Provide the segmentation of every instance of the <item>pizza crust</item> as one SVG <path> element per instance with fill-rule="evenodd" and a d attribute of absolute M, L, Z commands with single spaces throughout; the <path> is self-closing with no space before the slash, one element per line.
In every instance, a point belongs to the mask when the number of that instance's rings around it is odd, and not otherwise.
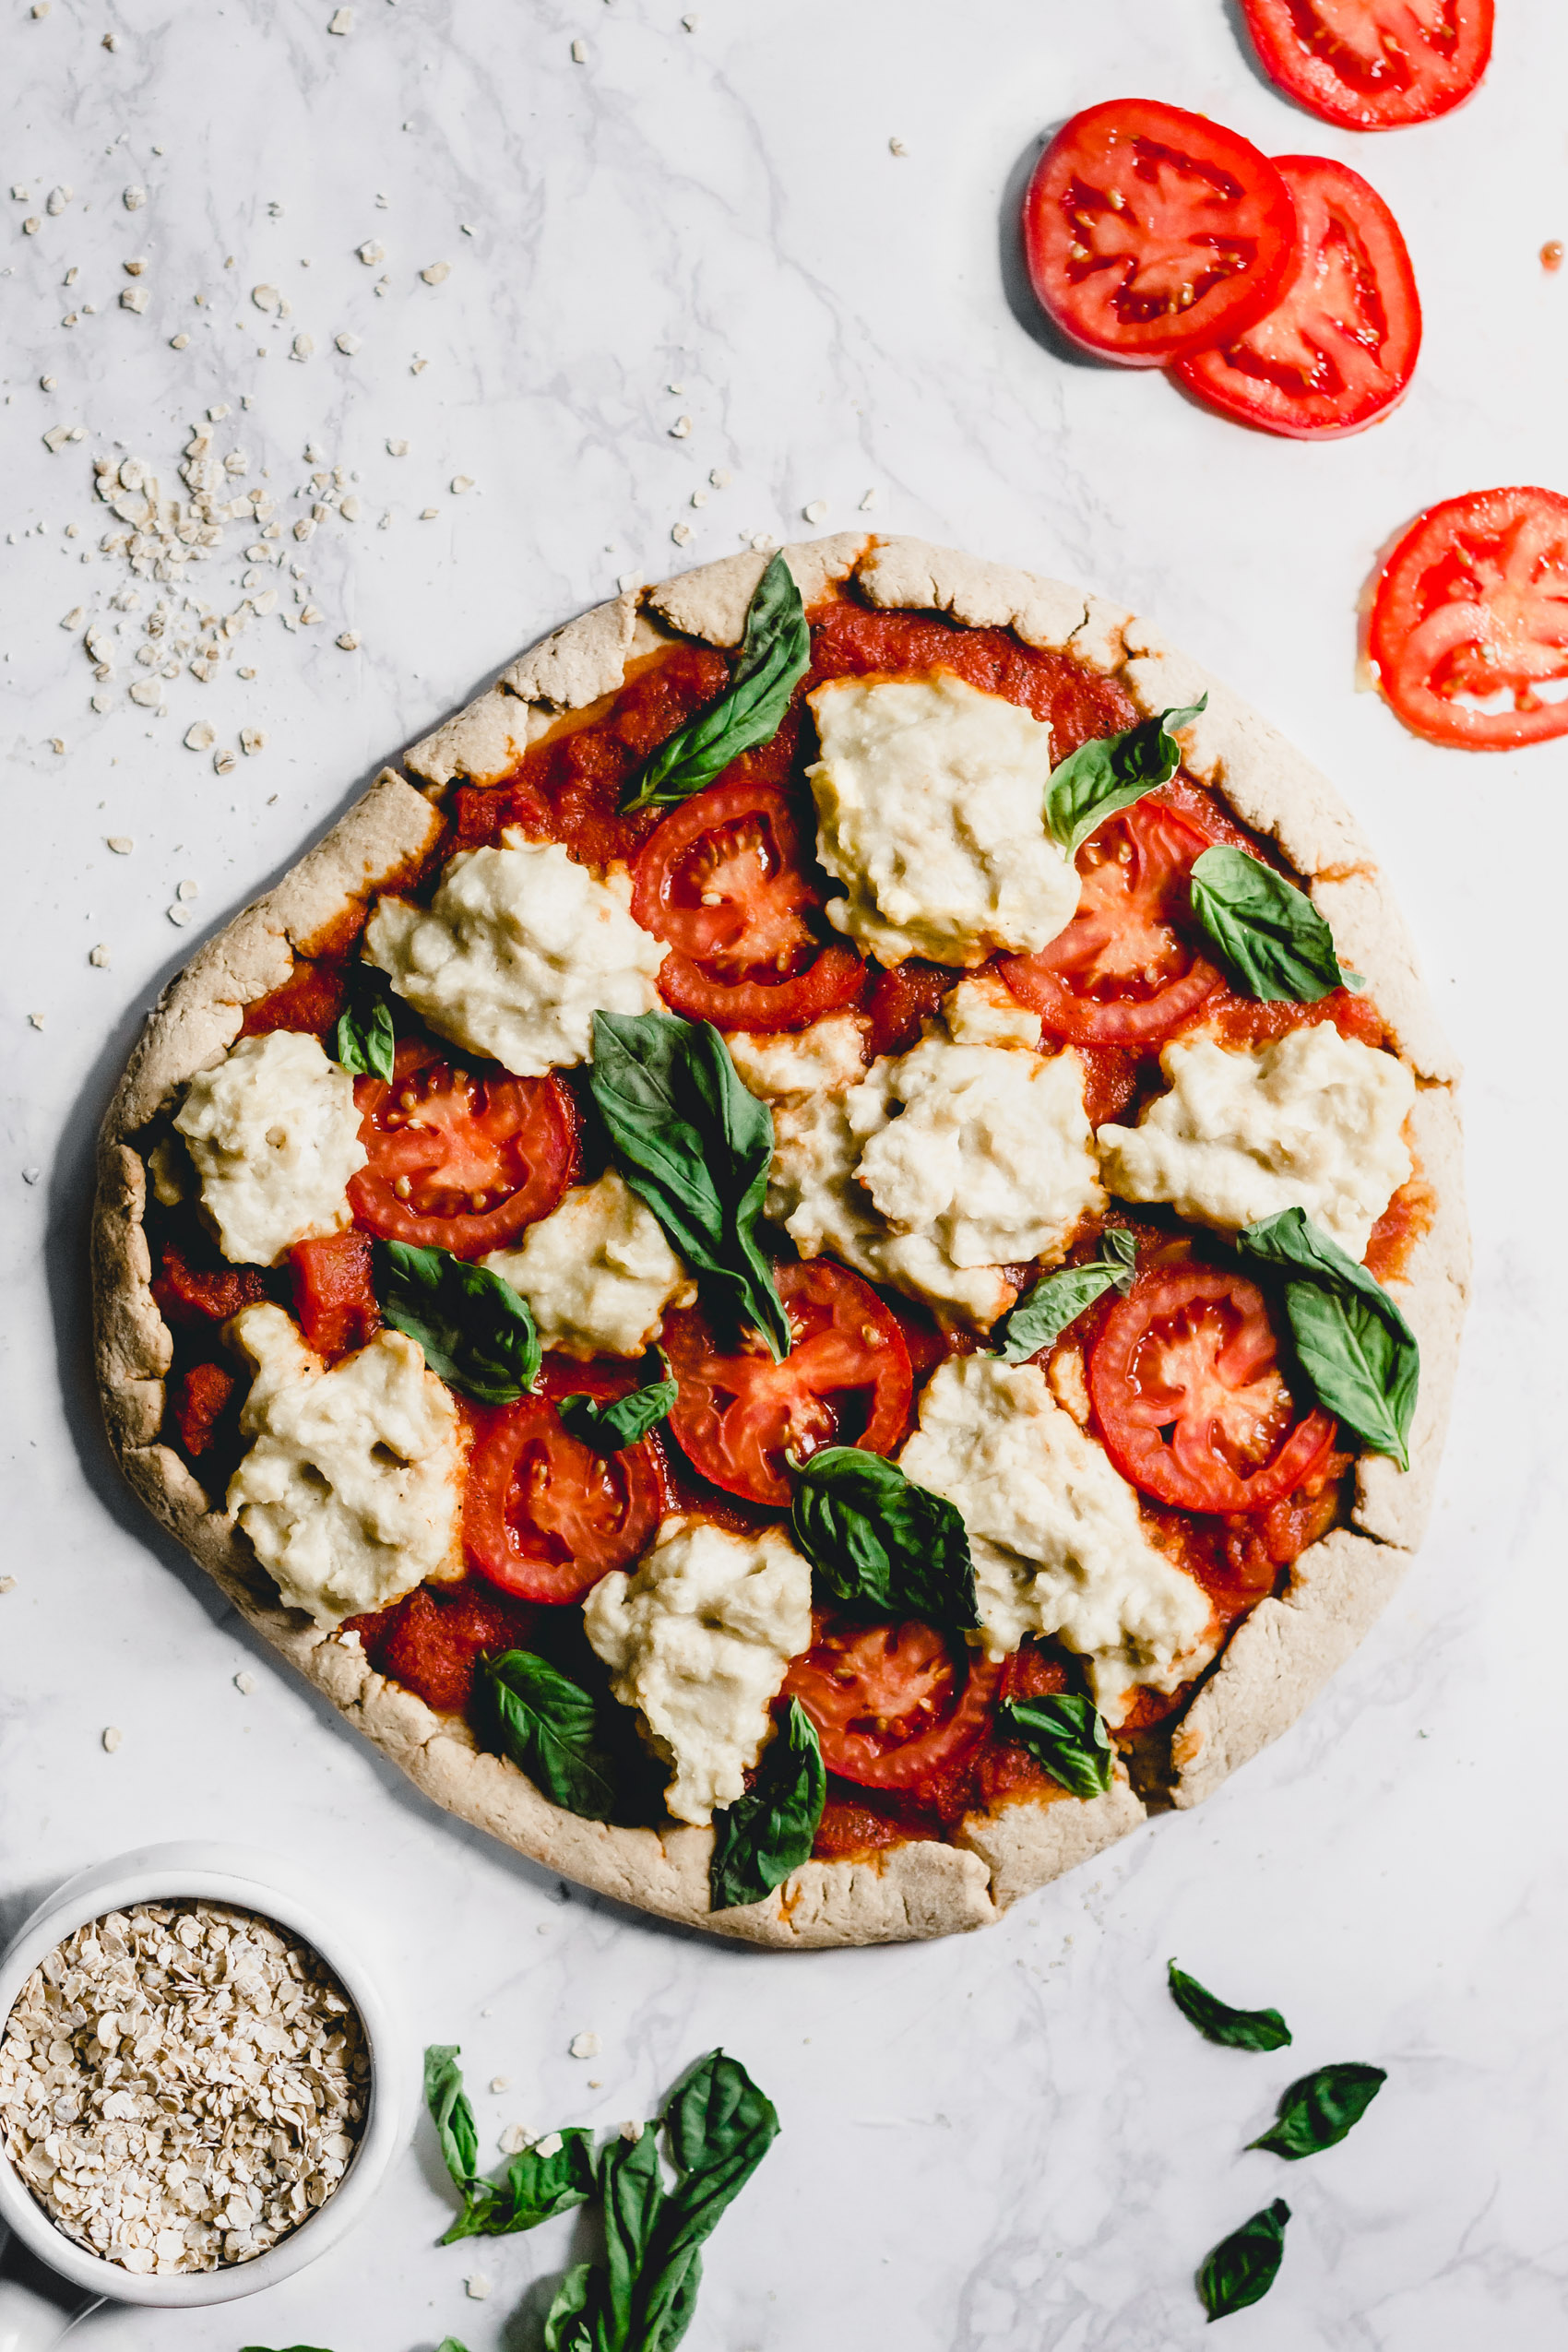
<path fill-rule="evenodd" d="M 951 1846 L 916 1840 L 858 1862 L 806 1863 L 763 1904 L 713 1916 L 707 1906 L 711 1830 L 630 1830 L 584 1821 L 551 1804 L 512 1763 L 477 1751 L 467 1727 L 374 1673 L 354 1636 L 327 1633 L 282 1607 L 243 1538 L 174 1452 L 158 1442 L 172 1343 L 152 1297 L 144 1214 L 147 1151 L 179 1087 L 229 1049 L 249 1004 L 283 982 L 298 953 L 368 896 L 415 871 L 440 833 L 435 802 L 452 781 L 496 782 L 540 737 L 619 686 L 628 665 L 676 633 L 732 647 L 767 556 L 748 552 L 584 613 L 507 667 L 492 687 L 406 754 L 420 790 L 389 770 L 278 886 L 200 949 L 153 1011 L 104 1122 L 92 1240 L 97 1363 L 110 1439 L 128 1479 L 159 1522 L 210 1573 L 248 1622 L 435 1802 L 549 1870 L 661 1918 L 783 1950 L 898 1941 L 971 1930 L 1139 1825 L 1145 1810 L 1122 1773 L 1103 1799 L 1018 1800 L 965 1820 Z M 1376 1618 L 1425 1526 L 1452 1387 L 1469 1266 L 1452 1059 L 1416 970 L 1407 934 L 1353 821 L 1327 781 L 1253 711 L 1127 612 L 1079 589 L 921 542 L 843 535 L 783 551 L 808 604 L 847 583 L 885 608 L 944 611 L 966 625 L 1011 628 L 1028 645 L 1071 651 L 1122 683 L 1146 713 L 1211 697 L 1186 737 L 1188 766 L 1252 827 L 1276 841 L 1326 912 L 1348 959 L 1366 976 L 1422 1087 L 1410 1129 L 1436 1212 L 1397 1289 L 1423 1346 L 1423 1383 L 1408 1475 L 1373 1456 L 1358 1467 L 1354 1530 L 1336 1530 L 1298 1561 L 1284 1597 L 1264 1601 L 1242 1625 L 1174 1735 L 1175 1803 L 1191 1806 L 1294 1720 Z"/>

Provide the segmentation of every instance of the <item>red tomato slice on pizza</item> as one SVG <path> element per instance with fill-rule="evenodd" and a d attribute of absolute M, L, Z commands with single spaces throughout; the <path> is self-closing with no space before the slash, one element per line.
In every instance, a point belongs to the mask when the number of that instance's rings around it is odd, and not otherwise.
<path fill-rule="evenodd" d="M 472 1261 L 504 1246 L 529 1223 L 552 1211 L 577 1170 L 578 1116 L 570 1091 L 556 1075 L 523 1079 L 498 1071 L 479 1076 L 445 1060 L 434 1047 L 406 1039 L 398 1046 L 392 1082 L 361 1076 L 354 1087 L 369 1162 L 349 1181 L 349 1197 L 357 1223 L 383 1238 L 443 1250 Z"/>
<path fill-rule="evenodd" d="M 1289 97 L 1325 121 L 1352 130 L 1384 130 L 1425 122 L 1456 108 L 1475 90 L 1491 59 L 1494 0 L 1241 0 L 1249 31 L 1265 72 Z"/>
<path fill-rule="evenodd" d="M 469 1464 L 463 1518 L 464 1541 L 472 1562 L 491 1583 L 523 1601 L 559 1603 L 578 1601 L 611 1570 L 630 1566 L 650 1541 L 664 1506 L 664 1487 L 657 1449 L 647 1439 L 606 1456 L 566 1433 L 550 1396 L 533 1393 L 495 1412 L 474 1448 Z M 579 1390 L 602 1402 L 636 1385 L 635 1375 L 615 1376 L 571 1364 L 568 1378 L 551 1379 L 559 1391 Z"/>
<path fill-rule="evenodd" d="M 1155 101 L 1132 99 L 1102 102 L 1073 117 L 1053 138 L 1031 177 L 1022 213 L 1026 255 L 1033 290 L 1051 319 L 1070 339 L 1099 356 L 1126 365 L 1157 366 L 1231 337 L 1267 314 L 1280 298 L 1296 254 L 1295 216 L 1289 191 L 1273 163 L 1248 141 L 1215 122 Z"/>
<path fill-rule="evenodd" d="M 1193 353 L 1172 366 L 1176 379 L 1209 405 L 1243 423 L 1298 439 L 1327 439 L 1359 432 L 1389 411 L 1402 397 L 1413 374 L 1421 341 L 1421 311 L 1413 268 L 1394 213 L 1363 178 L 1345 165 L 1323 158 L 1290 156 L 1275 160 L 1295 203 L 1299 225 L 1297 272 L 1281 300 L 1267 315 L 1222 346 Z"/>
<path fill-rule="evenodd" d="M 814 1618 L 813 1648 L 790 1663 L 783 1693 L 798 1700 L 817 1730 L 824 1763 L 830 1773 L 861 1786 L 905 1792 L 917 1792 L 925 1780 L 963 1760 L 979 1746 L 992 1722 L 1003 1669 L 921 1622 L 862 1626 L 819 1612 Z"/>

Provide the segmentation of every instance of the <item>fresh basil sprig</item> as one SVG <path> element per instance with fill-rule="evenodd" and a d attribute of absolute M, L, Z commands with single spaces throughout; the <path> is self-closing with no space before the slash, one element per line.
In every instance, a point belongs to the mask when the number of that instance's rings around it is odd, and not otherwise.
<path fill-rule="evenodd" d="M 1293 2162 L 1338 2144 L 1362 2117 L 1386 2079 L 1386 2070 L 1356 2061 L 1326 2065 L 1290 2085 L 1279 2099 L 1275 2124 L 1248 2147 L 1267 2150 Z"/>
<path fill-rule="evenodd" d="M 612 1455 L 633 1445 L 666 1418 L 679 1396 L 678 1383 L 671 1377 L 642 1387 L 606 1404 L 576 1391 L 557 1400 L 557 1415 L 569 1434 L 601 1455 Z"/>
<path fill-rule="evenodd" d="M 1293 2037 L 1280 2013 L 1272 2008 L 1248 2011 L 1232 2007 L 1209 1991 L 1194 1978 L 1181 1969 L 1172 1958 L 1168 1964 L 1169 1988 L 1173 2001 L 1185 2018 L 1209 2041 L 1219 2046 L 1253 2052 L 1271 2051 L 1289 2044 Z"/>
<path fill-rule="evenodd" d="M 1101 1235 L 1101 1255 L 1085 1265 L 1060 1269 L 1039 1279 L 994 1329 L 992 1336 L 1003 1361 L 1017 1363 L 1038 1353 L 1112 1287 L 1124 1296 L 1132 1286 L 1135 1272 L 1135 1247 L 1132 1234 L 1123 1228 L 1108 1228 Z"/>
<path fill-rule="evenodd" d="M 1170 709 L 1112 736 L 1087 741 L 1051 772 L 1044 808 L 1048 828 L 1070 859 L 1104 821 L 1168 781 L 1181 762 L 1182 750 L 1170 730 L 1190 724 L 1206 707 L 1206 693 L 1194 707 Z"/>
<path fill-rule="evenodd" d="M 1210 2321 L 1239 2311 L 1263 2299 L 1274 2283 L 1283 2259 L 1285 2226 L 1290 2218 L 1289 2207 L 1281 2198 L 1253 2215 L 1207 2254 L 1197 2275 L 1198 2293 Z"/>
<path fill-rule="evenodd" d="M 1013 1702 L 1000 1707 L 996 1723 L 1004 1735 L 1024 1746 L 1069 1793 L 1085 1801 L 1109 1790 L 1112 1780 L 1113 1752 L 1105 1722 L 1089 1698 L 1065 1693 Z"/>
<path fill-rule="evenodd" d="M 483 1403 L 502 1406 L 532 1389 L 541 1363 L 540 1343 L 527 1301 L 499 1275 L 438 1249 L 423 1248 L 393 1241 L 376 1244 L 381 1310 L 387 1323 L 421 1342 L 428 1367 L 447 1384 Z"/>
<path fill-rule="evenodd" d="M 722 1035 L 709 1024 L 694 1024 L 662 1012 L 632 1016 L 597 1011 L 589 1086 L 628 1184 L 653 1212 L 679 1255 L 719 1288 L 731 1313 L 760 1331 L 777 1361 L 789 1352 L 791 1334 L 771 1267 L 755 1241 L 775 1142 L 771 1111 L 742 1084 Z"/>
<path fill-rule="evenodd" d="M 424 2084 L 426 2104 L 434 2123 L 448 2171 L 463 2198 L 463 2211 L 440 2240 L 444 2245 L 476 2236 L 497 2236 L 527 2230 L 587 2201 L 595 2187 L 595 2162 L 591 2132 L 578 2127 L 553 2133 L 512 2159 L 502 2180 L 477 2174 L 478 2134 L 464 2087 L 457 2046 L 431 2046 L 425 2051 Z"/>
<path fill-rule="evenodd" d="M 350 1073 L 371 1075 L 389 1083 L 394 1077 L 396 1041 L 386 981 L 375 968 L 362 963 L 350 969 L 348 1000 L 337 1024 L 334 1041 L 336 1061 Z"/>
<path fill-rule="evenodd" d="M 897 1619 L 917 1618 L 943 1630 L 963 1632 L 980 1622 L 968 1539 L 961 1515 L 950 1502 L 917 1485 L 895 1464 L 857 1446 L 832 1446 L 810 1455 L 797 1474 L 791 1514 L 793 1540 L 838 1600 Z"/>
<path fill-rule="evenodd" d="M 1237 1239 L 1242 1253 L 1285 1274 L 1285 1305 L 1298 1357 L 1320 1401 L 1361 1442 L 1408 1469 L 1408 1437 L 1419 1396 L 1420 1349 L 1408 1323 L 1389 1291 L 1297 1206 L 1241 1229 Z"/>
<path fill-rule="evenodd" d="M 1218 845 L 1204 851 L 1194 863 L 1189 880 L 1192 909 L 1215 952 L 1244 992 L 1259 1001 L 1316 1002 L 1351 980 L 1339 964 L 1330 926 L 1308 896 L 1258 859 L 1230 845 Z"/>
<path fill-rule="evenodd" d="M 786 712 L 794 687 L 810 664 L 810 636 L 799 589 L 781 552 L 765 569 L 748 609 L 742 649 L 729 686 L 714 704 L 689 720 L 656 749 L 640 772 L 632 793 L 622 802 L 622 814 L 678 803 L 707 786 L 742 753 L 772 740 Z"/>
<path fill-rule="evenodd" d="M 616 1794 L 613 1768 L 596 1740 L 596 1709 L 589 1693 L 534 1652 L 513 1649 L 481 1661 L 481 1669 L 498 1717 L 507 1753 L 552 1801 L 585 1819 L 609 1819 Z"/>
<path fill-rule="evenodd" d="M 715 1840 L 710 1867 L 710 1906 L 716 1911 L 761 1901 L 809 1858 L 826 1800 L 826 1776 L 816 1729 L 797 1701 L 793 1700 L 764 1753 L 753 1787 L 715 1818 Z"/>

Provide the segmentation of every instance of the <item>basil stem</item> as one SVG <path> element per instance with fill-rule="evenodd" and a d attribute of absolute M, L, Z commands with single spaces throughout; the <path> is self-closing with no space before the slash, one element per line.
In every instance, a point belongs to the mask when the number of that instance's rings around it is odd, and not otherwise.
<path fill-rule="evenodd" d="M 656 750 L 641 770 L 632 792 L 622 803 L 622 814 L 679 803 L 709 784 L 740 754 L 772 740 L 787 712 L 793 689 L 811 663 L 810 636 L 800 592 L 781 552 L 766 565 L 748 609 L 742 649 L 730 685 L 715 703 L 682 726 Z"/>
<path fill-rule="evenodd" d="M 507 1404 L 532 1388 L 540 1366 L 540 1344 L 527 1302 L 505 1280 L 481 1265 L 463 1261 L 445 1252 L 391 1241 L 376 1243 L 380 1302 L 386 1323 L 420 1341 L 428 1367 L 451 1386 L 489 1405 Z"/>
<path fill-rule="evenodd" d="M 451 2177 L 463 2196 L 463 2211 L 440 2240 L 444 2245 L 476 2236 L 497 2236 L 527 2230 L 585 2202 L 594 2190 L 595 2173 L 591 2133 L 578 2127 L 553 2133 L 512 2159 L 503 2182 L 477 2175 L 478 2141 L 472 2112 L 465 2093 L 457 2046 L 431 2046 L 425 2052 L 424 2077 L 425 2097 Z"/>
<path fill-rule="evenodd" d="M 1308 896 L 1258 859 L 1230 845 L 1218 845 L 1204 851 L 1194 862 L 1189 878 L 1192 909 L 1213 949 L 1243 992 L 1261 1001 L 1317 1002 L 1348 980 L 1338 961 L 1330 927 Z"/>
<path fill-rule="evenodd" d="M 1279 2099 L 1275 2125 L 1247 2146 L 1269 2151 L 1294 2162 L 1340 2143 L 1361 2118 L 1386 2080 L 1386 2071 L 1362 2062 L 1328 2064 L 1291 2084 Z"/>
<path fill-rule="evenodd" d="M 1087 741 L 1051 772 L 1044 808 L 1048 828 L 1070 859 L 1103 822 L 1170 780 L 1181 762 L 1182 750 L 1170 730 L 1190 724 L 1206 707 L 1206 693 L 1194 707 L 1170 709 L 1112 736 Z"/>
<path fill-rule="evenodd" d="M 1242 1253 L 1285 1275 L 1284 1300 L 1297 1354 L 1321 1404 L 1368 1446 L 1393 1458 L 1402 1470 L 1409 1467 L 1408 1439 L 1420 1391 L 1420 1349 L 1407 1319 L 1390 1292 L 1297 1206 L 1241 1229 L 1237 1238 Z"/>
<path fill-rule="evenodd" d="M 1101 1235 L 1101 1254 L 1086 1265 L 1062 1268 L 1039 1279 L 999 1324 L 992 1335 L 1003 1360 L 1015 1364 L 1037 1354 L 1112 1287 L 1124 1296 L 1131 1288 L 1135 1273 L 1135 1247 L 1132 1234 L 1123 1228 L 1110 1228 Z"/>
<path fill-rule="evenodd" d="M 826 1774 L 816 1730 L 797 1700 L 791 1700 L 788 1713 L 764 1751 L 753 1787 L 732 1804 L 717 1814 L 709 1879 L 711 1909 L 717 1911 L 761 1901 L 809 1858 L 826 1800 Z"/>
<path fill-rule="evenodd" d="M 1109 1791 L 1113 1778 L 1113 1752 L 1105 1722 L 1089 1698 L 1065 1693 L 1008 1703 L 998 1710 L 997 1726 L 1003 1735 L 1023 1745 L 1070 1794 L 1086 1801 Z"/>
<path fill-rule="evenodd" d="M 1194 1978 L 1182 1971 L 1172 1959 L 1168 1964 L 1168 1981 L 1171 1998 L 1185 2018 L 1209 2041 L 1219 2046 L 1253 2052 L 1269 2051 L 1289 2045 L 1293 2037 L 1280 2013 L 1271 2008 L 1249 2011 L 1232 2007 L 1209 1991 Z"/>
<path fill-rule="evenodd" d="M 790 1526 L 796 1544 L 837 1599 L 897 1619 L 916 1618 L 950 1633 L 973 1629 L 979 1622 L 973 1568 L 964 1520 L 953 1503 L 912 1482 L 897 1465 L 861 1448 L 834 1445 L 809 1456 L 797 1474 Z"/>
<path fill-rule="evenodd" d="M 1253 2215 L 1207 2254 L 1197 2275 L 1198 2292 L 1210 2322 L 1242 2310 L 1263 2299 L 1273 2285 L 1283 2258 L 1285 2227 L 1291 2211 L 1281 2198 Z"/>

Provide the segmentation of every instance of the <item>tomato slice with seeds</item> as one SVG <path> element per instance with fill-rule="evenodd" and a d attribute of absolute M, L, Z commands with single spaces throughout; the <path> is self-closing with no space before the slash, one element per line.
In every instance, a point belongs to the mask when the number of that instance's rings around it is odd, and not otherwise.
<path fill-rule="evenodd" d="M 918 1621 L 866 1626 L 815 1611 L 812 1649 L 790 1663 L 782 1693 L 798 1700 L 817 1731 L 824 1762 L 829 1773 L 861 1786 L 909 1792 L 975 1751 L 991 1726 L 1004 1668 Z"/>
<path fill-rule="evenodd" d="M 998 968 L 1009 989 L 1055 1036 L 1076 1044 L 1151 1046 L 1191 1015 L 1221 985 L 1222 975 L 1191 945 L 1190 875 L 1194 861 L 1211 845 L 1207 837 L 1170 807 L 1145 799 L 1101 826 L 1079 849 L 1076 861 L 1082 882 L 1078 909 L 1072 922 L 1044 951 L 1032 956 L 1003 958 Z"/>
<path fill-rule="evenodd" d="M 1290 195 L 1275 166 L 1250 142 L 1215 122 L 1158 101 L 1133 99 L 1102 102 L 1071 118 L 1049 145 L 1028 183 L 1023 215 L 1026 258 L 1036 295 L 1057 327 L 1074 341 L 1101 357 L 1127 365 L 1156 366 L 1237 334 L 1275 307 L 1295 256 L 1295 219 Z"/>
<path fill-rule="evenodd" d="M 1301 1416 L 1278 1368 L 1278 1348 L 1262 1290 L 1243 1277 L 1225 1270 L 1186 1265 L 1150 1269 L 1111 1311 L 1090 1352 L 1087 1370 L 1089 1394 L 1107 1453 L 1121 1474 L 1158 1501 L 1194 1512 L 1230 1514 L 1265 1510 L 1293 1491 L 1332 1446 L 1336 1423 L 1319 1408 Z"/>
<path fill-rule="evenodd" d="M 797 1028 L 849 1002 L 861 987 L 862 966 L 851 949 L 826 939 L 819 884 L 811 868 L 796 811 L 782 792 L 764 784 L 738 780 L 714 785 L 670 812 L 649 837 L 636 864 L 632 911 L 636 921 L 672 948 L 659 974 L 660 992 L 676 1013 L 722 1028 L 778 1031 Z"/>
<path fill-rule="evenodd" d="M 647 1548 L 664 1509 L 665 1489 L 658 1449 L 649 1439 L 605 1457 L 565 1432 L 552 1397 L 533 1393 L 495 1412 L 471 1454 L 464 1503 L 463 1538 L 475 1567 L 496 1586 L 523 1600 L 554 1603 L 579 1601 L 610 1570 L 626 1567 Z M 572 1364 L 569 1379 L 552 1379 L 556 1393 L 582 1391 L 602 1401 L 636 1386 L 636 1374 L 604 1374 L 592 1366 Z"/>
<path fill-rule="evenodd" d="M 1354 130 L 1391 129 L 1432 119 L 1461 104 L 1475 90 L 1490 61 L 1493 31 L 1493 0 L 1241 0 L 1249 31 L 1265 72 L 1289 97 L 1325 121 Z"/>
<path fill-rule="evenodd" d="M 573 1097 L 557 1074 L 526 1079 L 501 1073 L 478 1076 L 447 1062 L 433 1046 L 405 1039 L 398 1045 L 392 1082 L 361 1076 L 354 1087 L 369 1162 L 349 1181 L 348 1195 L 357 1223 L 383 1238 L 443 1250 L 470 1261 L 502 1247 L 529 1223 L 552 1211 L 577 1170 L 579 1121 Z"/>
<path fill-rule="evenodd" d="M 1471 493 L 1431 507 L 1406 532 L 1384 565 L 1374 595 L 1368 650 L 1384 695 L 1404 725 L 1434 742 L 1466 749 L 1511 749 L 1568 733 L 1568 498 L 1538 487 L 1514 487 Z"/>
<path fill-rule="evenodd" d="M 790 1355 L 776 1364 L 759 1337 L 740 1351 L 720 1340 L 703 1308 L 666 1314 L 662 1343 L 680 1392 L 668 1424 L 682 1450 L 710 1483 L 756 1503 L 788 1508 L 792 1495 L 784 1455 L 809 1455 L 828 1444 L 854 1444 L 885 1455 L 904 1432 L 913 1390 L 909 1352 L 897 1319 L 862 1278 L 827 1259 L 778 1265 L 774 1272 L 793 1335 Z"/>
<path fill-rule="evenodd" d="M 1170 373 L 1206 403 L 1246 424 L 1298 440 L 1342 437 L 1364 429 L 1396 405 L 1409 384 L 1421 343 L 1421 311 L 1413 268 L 1395 216 L 1375 190 L 1349 167 L 1321 158 L 1291 156 L 1275 159 L 1295 203 L 1299 226 L 1299 264 L 1293 280 L 1277 306 L 1232 342 L 1186 356 Z"/>

